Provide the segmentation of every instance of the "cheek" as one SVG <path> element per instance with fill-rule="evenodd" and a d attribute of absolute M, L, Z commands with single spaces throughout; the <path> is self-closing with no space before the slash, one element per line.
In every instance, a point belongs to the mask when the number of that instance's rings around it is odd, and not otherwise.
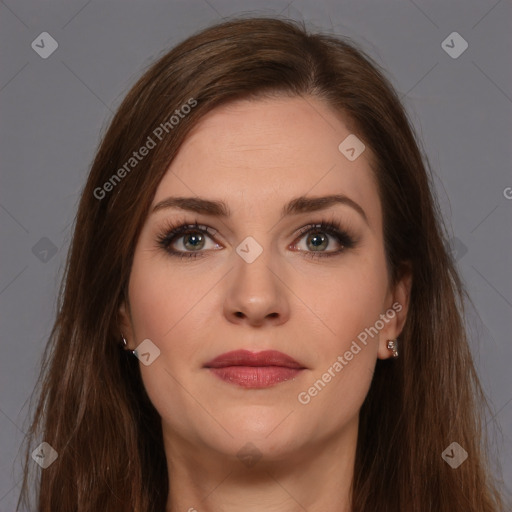
<path fill-rule="evenodd" d="M 323 354 L 343 353 L 353 340 L 367 328 L 374 325 L 384 311 L 384 307 L 387 290 L 387 278 L 385 264 L 376 254 L 377 249 L 368 255 L 353 255 L 337 268 L 319 279 L 317 274 L 315 282 L 307 279 L 302 279 L 299 292 L 300 296 L 308 297 L 308 304 L 313 314 L 313 319 L 324 334 L 317 339 L 323 340 Z"/>
<path fill-rule="evenodd" d="M 312 375 L 297 397 L 298 403 L 313 416 L 321 415 L 326 424 L 333 426 L 347 423 L 359 410 L 369 390 L 377 357 L 379 335 L 370 329 L 380 319 L 387 290 L 387 275 L 384 261 L 376 257 L 377 248 L 374 253 L 364 257 L 354 258 L 351 263 L 333 273 L 333 277 L 322 293 L 317 292 L 313 301 L 315 305 L 313 309 L 322 320 L 319 324 L 323 334 L 315 337 L 316 357 Z M 315 289 L 308 285 L 308 289 Z"/>
<path fill-rule="evenodd" d="M 199 302 L 210 286 L 207 275 L 204 279 L 199 280 L 191 273 L 186 273 L 173 270 L 171 264 L 160 258 L 142 257 L 135 259 L 130 279 L 130 288 L 132 319 L 137 340 L 147 338 L 154 339 L 164 344 L 173 338 L 174 333 L 194 315 Z"/>
<path fill-rule="evenodd" d="M 197 407 L 184 389 L 190 389 L 190 383 L 184 377 L 184 371 L 196 371 L 191 369 L 191 362 L 195 361 L 197 348 L 193 342 L 193 332 L 197 325 L 196 318 L 200 311 L 197 306 L 199 298 L 206 292 L 202 287 L 190 286 L 190 280 L 176 272 L 171 273 L 166 263 L 145 261 L 134 261 L 130 281 L 131 312 L 136 345 L 148 337 L 159 349 L 161 354 L 149 365 L 139 364 L 144 387 L 153 405 L 160 415 L 168 423 L 172 423 L 175 429 L 184 433 L 190 428 L 186 418 L 197 414 Z"/>
<path fill-rule="evenodd" d="M 332 358 L 326 366 L 314 374 L 305 388 L 301 390 L 297 397 L 297 408 L 303 415 L 310 429 L 310 435 L 313 439 L 316 435 L 318 419 L 321 421 L 323 431 L 339 432 L 340 426 L 348 427 L 358 417 L 359 411 L 366 397 L 372 380 L 376 357 L 370 346 L 350 350 L 350 346 L 346 347 L 349 353 L 361 351 L 352 355 L 352 359 L 348 360 L 344 352 Z"/>
<path fill-rule="evenodd" d="M 172 269 L 170 264 L 164 260 L 147 257 L 143 253 L 135 258 L 130 279 L 130 300 L 134 338 L 136 345 L 149 338 L 160 350 L 160 354 L 153 364 L 147 366 L 141 365 L 141 372 L 148 391 L 154 390 L 155 395 L 159 393 L 158 389 L 160 385 L 166 394 L 170 390 L 176 391 L 177 381 L 173 380 L 172 375 L 181 382 L 183 373 L 197 362 L 197 353 L 201 348 L 196 340 L 198 332 L 208 332 L 208 323 L 212 319 L 204 309 L 208 303 L 207 293 L 215 284 L 216 280 L 209 274 L 202 273 L 200 279 L 194 271 L 180 272 Z"/>

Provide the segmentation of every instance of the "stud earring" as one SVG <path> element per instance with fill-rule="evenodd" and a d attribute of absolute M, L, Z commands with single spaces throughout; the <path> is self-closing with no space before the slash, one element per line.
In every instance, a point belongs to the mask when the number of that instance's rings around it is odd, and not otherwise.
<path fill-rule="evenodd" d="M 121 336 L 122 342 L 121 340 L 122 346 L 122 348 L 127 351 L 131 352 L 133 355 L 134 351 L 127 348 L 127 341 L 122 333 L 121 332 Z"/>
<path fill-rule="evenodd" d="M 388 340 L 387 344 L 387 348 L 392 351 L 392 355 L 395 359 L 396 358 L 399 356 L 398 349 L 398 339 L 394 339 L 396 340 Z"/>

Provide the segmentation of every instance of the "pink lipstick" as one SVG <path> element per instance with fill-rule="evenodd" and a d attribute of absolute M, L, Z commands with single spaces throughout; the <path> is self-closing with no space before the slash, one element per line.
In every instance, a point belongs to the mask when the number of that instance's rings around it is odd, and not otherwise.
<path fill-rule="evenodd" d="M 207 368 L 215 375 L 226 382 L 247 388 L 266 388 L 291 379 L 295 378 L 305 367 L 289 356 L 280 352 L 271 350 L 254 353 L 247 350 L 238 350 L 222 354 L 205 364 L 204 367 Z"/>

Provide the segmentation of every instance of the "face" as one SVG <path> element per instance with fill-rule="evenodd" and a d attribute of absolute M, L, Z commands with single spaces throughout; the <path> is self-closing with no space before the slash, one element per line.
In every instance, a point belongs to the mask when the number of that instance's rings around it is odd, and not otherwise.
<path fill-rule="evenodd" d="M 385 342 L 398 336 L 405 320 L 410 282 L 404 279 L 392 288 L 387 273 L 383 241 L 381 204 L 370 164 L 371 150 L 367 147 L 354 161 L 338 147 L 352 132 L 342 119 L 317 98 L 283 98 L 238 101 L 216 109 L 203 118 L 188 137 L 158 187 L 151 208 L 137 243 L 129 283 L 129 304 L 121 305 L 122 331 L 132 350 L 144 341 L 145 363 L 140 366 L 146 391 L 162 419 L 166 449 L 176 457 L 209 452 L 233 457 L 249 442 L 269 461 L 316 452 L 332 440 L 353 435 L 357 428 L 359 410 L 368 391 L 377 358 L 391 357 Z M 220 215 L 222 208 L 199 200 L 223 203 L 226 215 Z M 172 198 L 189 198 L 193 200 L 171 204 Z M 190 226 L 171 234 L 171 227 Z M 337 195 L 337 201 L 317 199 Z M 216 360 L 222 354 L 245 350 Z M 278 351 L 261 355 L 261 351 Z"/>

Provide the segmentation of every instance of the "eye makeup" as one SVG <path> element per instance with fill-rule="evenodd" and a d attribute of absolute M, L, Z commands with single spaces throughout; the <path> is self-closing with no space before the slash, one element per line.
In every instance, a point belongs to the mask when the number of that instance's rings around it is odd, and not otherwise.
<path fill-rule="evenodd" d="M 177 257 L 181 259 L 204 257 L 213 250 L 208 249 L 203 250 L 205 238 L 215 241 L 216 230 L 206 225 L 197 222 L 191 223 L 172 221 L 167 221 L 156 239 L 157 247 L 163 249 L 172 257 Z M 341 248 L 334 251 L 310 250 L 299 250 L 305 257 L 316 258 L 324 258 L 337 256 L 356 246 L 358 242 L 357 237 L 350 230 L 345 228 L 336 220 L 319 219 L 318 221 L 305 225 L 296 231 L 294 245 L 306 235 L 310 235 L 309 240 L 319 241 L 321 246 L 332 245 L 329 238 L 334 240 Z M 176 243 L 182 239 L 181 244 L 183 248 L 185 243 L 192 243 L 192 250 L 184 249 L 180 250 L 176 249 Z"/>

